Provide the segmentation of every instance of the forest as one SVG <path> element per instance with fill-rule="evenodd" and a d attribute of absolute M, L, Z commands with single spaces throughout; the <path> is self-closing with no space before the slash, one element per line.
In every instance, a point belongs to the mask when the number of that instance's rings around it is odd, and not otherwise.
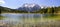
<path fill-rule="evenodd" d="M 56 7 L 51 7 L 43 8 L 38 11 L 30 12 L 31 13 L 36 13 L 47 14 L 60 14 L 60 6 Z M 0 6 L 0 14 L 3 13 L 29 13 L 26 11 L 19 10 L 17 9 L 13 9 L 6 7 Z"/>

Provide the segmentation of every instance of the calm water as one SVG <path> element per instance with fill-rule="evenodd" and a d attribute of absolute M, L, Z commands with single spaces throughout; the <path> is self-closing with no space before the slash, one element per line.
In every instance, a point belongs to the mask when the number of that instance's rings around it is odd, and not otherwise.
<path fill-rule="evenodd" d="M 29 23 L 40 22 L 42 20 L 43 20 L 44 17 L 53 16 L 55 15 L 49 14 L 38 14 L 40 13 L 36 14 L 20 14 L 10 13 L 6 13 L 4 14 L 0 14 L 0 18 L 2 18 L 2 20 L 0 20 L 0 21 L 4 21 L 7 22 L 5 21 L 16 22 L 25 23 Z"/>
<path fill-rule="evenodd" d="M 56 21 L 51 19 L 47 19 L 50 18 L 60 18 L 60 14 L 59 17 L 57 17 L 59 15 L 53 14 L 42 14 L 36 13 L 38 14 L 34 14 L 28 13 L 30 14 L 25 14 L 21 13 L 23 14 L 10 13 L 3 13 L 5 14 L 0 14 L 0 27 L 60 27 L 60 21 Z M 54 17 L 54 16 L 55 16 L 55 17 Z"/>

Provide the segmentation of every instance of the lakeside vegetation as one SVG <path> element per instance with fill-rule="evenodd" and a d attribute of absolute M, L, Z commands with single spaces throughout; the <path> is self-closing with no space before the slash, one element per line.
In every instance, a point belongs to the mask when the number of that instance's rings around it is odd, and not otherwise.
<path fill-rule="evenodd" d="M 30 12 L 31 13 L 39 13 L 50 14 L 60 14 L 60 6 L 56 7 L 51 7 L 43 8 L 38 11 Z M 0 6 L 0 14 L 3 13 L 29 13 L 26 11 L 19 10 L 17 9 L 13 9 L 5 7 Z"/>

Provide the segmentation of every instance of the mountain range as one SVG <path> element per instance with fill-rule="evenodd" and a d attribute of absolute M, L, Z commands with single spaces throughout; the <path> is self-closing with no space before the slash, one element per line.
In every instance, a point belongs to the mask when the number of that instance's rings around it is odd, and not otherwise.
<path fill-rule="evenodd" d="M 40 10 L 42 8 L 37 4 L 26 4 L 28 3 L 24 4 L 20 7 L 17 9 L 23 11 L 34 12 Z"/>

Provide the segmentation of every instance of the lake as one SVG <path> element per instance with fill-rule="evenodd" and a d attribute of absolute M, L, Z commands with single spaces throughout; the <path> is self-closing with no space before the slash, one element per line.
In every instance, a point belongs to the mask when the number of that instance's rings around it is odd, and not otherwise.
<path fill-rule="evenodd" d="M 54 14 L 42 14 L 36 13 L 38 14 L 28 13 L 25 14 L 23 13 L 18 14 L 20 13 L 2 13 L 4 14 L 0 14 L 0 22 L 11 24 L 15 24 L 14 25 L 21 23 L 19 24 L 34 24 L 39 23 L 39 24 L 47 22 L 49 22 L 50 24 L 51 20 L 53 22 L 57 21 L 54 19 L 52 19 L 56 17 L 53 17 L 58 15 Z M 50 17 L 51 17 L 51 18 L 50 19 Z M 57 18 L 58 18 L 58 17 L 57 16 Z"/>

